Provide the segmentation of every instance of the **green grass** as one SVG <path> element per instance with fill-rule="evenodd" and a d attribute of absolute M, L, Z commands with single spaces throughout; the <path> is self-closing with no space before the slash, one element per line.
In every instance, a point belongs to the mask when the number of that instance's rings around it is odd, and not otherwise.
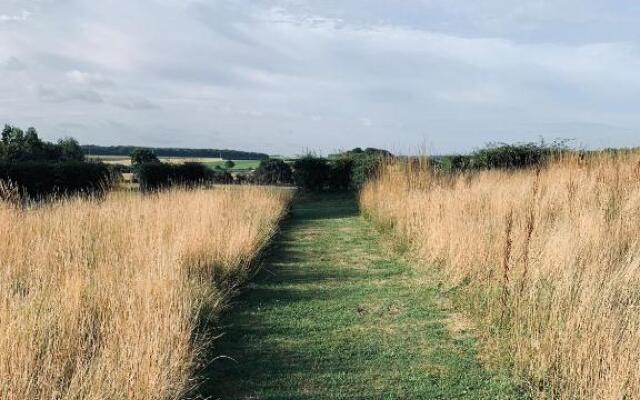
<path fill-rule="evenodd" d="M 217 399 L 511 399 L 525 397 L 509 380 L 486 371 L 478 362 L 475 341 L 470 335 L 449 332 L 445 321 L 449 316 L 442 306 L 443 294 L 436 279 L 414 271 L 389 245 L 389 238 L 383 238 L 368 221 L 359 216 L 357 205 L 352 197 L 328 195 L 297 202 L 261 273 L 234 305 L 223 321 L 219 333 L 223 335 L 215 342 L 214 360 L 204 373 L 206 380 L 200 390 L 200 395 Z"/>
<path fill-rule="evenodd" d="M 260 160 L 233 160 L 235 166 L 229 170 L 231 171 L 252 170 L 257 168 L 260 163 Z M 214 161 L 204 163 L 211 168 L 215 168 L 217 166 L 224 168 L 224 161 Z"/>

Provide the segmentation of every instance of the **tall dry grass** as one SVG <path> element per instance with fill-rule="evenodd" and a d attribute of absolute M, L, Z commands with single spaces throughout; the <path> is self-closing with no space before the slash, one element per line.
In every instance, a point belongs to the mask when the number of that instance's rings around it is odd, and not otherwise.
<path fill-rule="evenodd" d="M 507 350 L 516 372 L 527 378 L 535 394 L 560 399 L 640 399 L 640 153 L 619 156 L 566 157 L 538 171 L 488 171 L 450 176 L 436 175 L 427 169 L 396 164 L 388 166 L 377 180 L 369 183 L 361 193 L 361 203 L 365 211 L 380 223 L 393 227 L 395 232 L 408 240 L 414 252 L 431 265 L 440 265 L 449 281 L 463 288 L 471 314 L 479 318 L 486 333 L 497 333 Z"/>
<path fill-rule="evenodd" d="M 246 277 L 249 265 L 274 231 L 288 200 L 286 193 L 264 189 L 244 187 L 209 190 L 174 191 L 146 197 L 123 193 L 110 195 L 105 200 L 67 199 L 29 209 L 13 207 L 9 203 L 0 204 L 0 400 L 45 399 L 178 399 L 194 385 L 193 374 L 203 347 L 209 339 L 198 333 L 199 320 L 219 313 L 234 284 Z"/>

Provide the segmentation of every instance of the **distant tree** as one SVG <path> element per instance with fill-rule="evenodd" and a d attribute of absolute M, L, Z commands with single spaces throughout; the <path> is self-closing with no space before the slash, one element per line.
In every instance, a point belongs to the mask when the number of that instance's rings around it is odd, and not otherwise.
<path fill-rule="evenodd" d="M 25 133 L 23 142 L 22 147 L 22 158 L 28 160 L 40 160 L 45 158 L 45 149 L 44 142 L 39 139 L 36 129 L 33 127 L 29 127 Z"/>
<path fill-rule="evenodd" d="M 227 160 L 225 161 L 224 162 L 224 167 L 227 169 L 232 169 L 236 164 L 231 160 Z"/>
<path fill-rule="evenodd" d="M 146 149 L 135 149 L 130 153 L 131 161 L 131 165 L 137 166 L 143 164 L 155 162 L 159 162 L 158 158 L 152 150 Z"/>
<path fill-rule="evenodd" d="M 83 161 L 85 157 L 82 149 L 79 143 L 75 138 L 67 137 L 58 141 L 58 146 L 60 149 L 61 154 L 61 158 L 66 161 Z"/>
<path fill-rule="evenodd" d="M 292 171 L 290 166 L 284 161 L 280 159 L 270 159 L 261 161 L 253 176 L 255 181 L 260 184 L 286 184 L 292 182 Z"/>
<path fill-rule="evenodd" d="M 84 154 L 80 145 L 74 138 L 67 138 L 60 140 L 57 144 L 44 141 L 39 138 L 37 130 L 31 126 L 25 132 L 16 126 L 5 125 L 1 133 L 0 150 L 0 160 L 12 162 L 37 161 L 57 162 L 62 161 L 84 161 Z"/>
<path fill-rule="evenodd" d="M 161 157 L 199 158 L 221 158 L 225 160 L 262 160 L 270 158 L 267 154 L 232 150 L 210 149 L 167 148 L 154 148 L 144 147 L 154 152 L 156 156 Z M 139 147 L 133 146 L 110 146 L 82 145 L 85 154 L 98 155 L 109 155 L 128 156 Z"/>
<path fill-rule="evenodd" d="M 12 131 L 12 127 L 10 125 L 6 124 L 5 124 L 1 134 L 1 140 L 3 144 L 7 144 L 10 139 Z"/>
<path fill-rule="evenodd" d="M 13 126 L 5 125 L 2 134 L 2 158 L 9 161 L 22 160 L 26 158 L 24 152 L 25 143 L 24 132 L 20 128 Z"/>

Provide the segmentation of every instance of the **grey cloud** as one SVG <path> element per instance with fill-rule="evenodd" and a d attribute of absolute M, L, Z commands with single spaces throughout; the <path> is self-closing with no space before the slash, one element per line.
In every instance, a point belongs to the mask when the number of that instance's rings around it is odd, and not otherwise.
<path fill-rule="evenodd" d="M 145 98 L 133 97 L 125 97 L 112 100 L 111 103 L 112 104 L 119 107 L 130 110 L 150 110 L 159 109 L 160 107 L 149 100 Z"/>
<path fill-rule="evenodd" d="M 96 91 L 89 89 L 71 89 L 65 88 L 42 85 L 37 88 L 38 95 L 43 101 L 55 103 L 62 103 L 74 101 L 97 104 L 95 103 L 103 103 L 104 101 L 101 95 Z"/>
<path fill-rule="evenodd" d="M 189 0 L 153 0 L 101 2 L 74 0 L 31 0 L 19 6 L 34 11 L 26 22 L 0 25 L 0 66 L 12 57 L 28 65 L 28 70 L 0 81 L 0 93 L 20 93 L 19 98 L 3 101 L 3 113 L 28 126 L 36 108 L 44 131 L 72 121 L 85 127 L 71 130 L 82 142 L 119 143 L 144 140 L 148 144 L 242 148 L 286 154 L 310 149 L 327 151 L 359 145 L 413 149 L 427 142 L 440 151 L 463 151 L 493 140 L 520 141 L 561 134 L 592 146 L 628 144 L 640 123 L 633 106 L 640 93 L 640 49 L 638 43 L 640 6 L 596 0 L 546 0 L 459 2 L 444 0 L 409 0 L 395 3 L 387 0 L 258 0 L 253 2 Z M 21 16 L 21 10 L 0 8 L 0 14 Z M 117 128 L 104 121 L 119 121 Z"/>
<path fill-rule="evenodd" d="M 77 70 L 73 70 L 66 73 L 66 76 L 69 81 L 74 84 L 86 86 L 106 87 L 110 87 L 115 86 L 114 81 L 107 77 L 99 73 L 94 73 L 84 72 Z"/>
<path fill-rule="evenodd" d="M 2 63 L 0 63 L 0 67 L 5 70 L 8 71 L 22 71 L 27 69 L 27 68 L 26 64 L 16 57 L 12 56 Z"/>

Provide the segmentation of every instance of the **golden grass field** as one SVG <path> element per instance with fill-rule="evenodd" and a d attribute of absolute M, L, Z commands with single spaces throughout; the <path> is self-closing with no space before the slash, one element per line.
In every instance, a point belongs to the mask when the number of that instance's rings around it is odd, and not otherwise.
<path fill-rule="evenodd" d="M 204 349 L 212 339 L 197 329 L 199 321 L 216 317 L 236 285 L 247 276 L 250 264 L 273 234 L 291 196 L 285 192 L 251 187 L 230 187 L 192 191 L 177 190 L 149 196 L 127 193 L 112 193 L 105 199 L 67 199 L 23 209 L 0 203 L 0 330 L 0 400 L 47 399 L 179 399 L 198 382 L 193 379 Z"/>
<path fill-rule="evenodd" d="M 475 316 L 488 347 L 505 349 L 503 362 L 511 364 L 515 373 L 526 380 L 535 396 L 563 399 L 640 399 L 640 153 L 617 156 L 566 157 L 538 171 L 488 171 L 447 176 L 430 173 L 428 168 L 409 167 L 399 164 L 388 166 L 377 180 L 369 183 L 360 196 L 363 210 L 379 223 L 393 228 L 393 232 L 408 241 L 414 254 L 424 261 L 424 268 L 441 267 L 452 286 L 456 286 L 470 315 Z"/>

